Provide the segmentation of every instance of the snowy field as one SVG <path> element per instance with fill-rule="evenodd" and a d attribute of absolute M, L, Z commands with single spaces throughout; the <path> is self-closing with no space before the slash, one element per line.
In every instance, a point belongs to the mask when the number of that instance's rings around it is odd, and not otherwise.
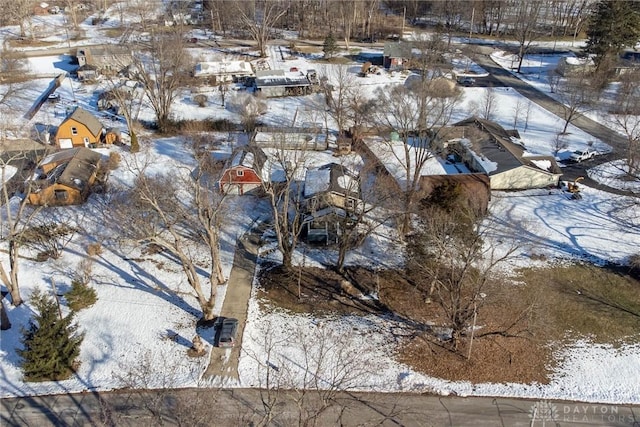
<path fill-rule="evenodd" d="M 20 330 L 33 314 L 30 304 L 7 308 L 14 327 L 2 332 L 0 354 L 0 397 L 113 389 L 124 386 L 125 374 L 146 365 L 150 368 L 148 387 L 170 387 L 207 386 L 202 379 L 207 360 L 185 358 L 198 316 L 198 305 L 177 265 L 162 257 L 141 254 L 139 249 L 120 247 L 111 236 L 103 235 L 101 196 L 92 196 L 87 204 L 79 207 L 47 209 L 47 215 L 77 218 L 86 230 L 65 248 L 62 259 L 40 263 L 24 258 L 19 275 L 25 300 L 37 288 L 50 292 L 53 280 L 61 293 L 69 289 L 71 272 L 85 256 L 87 244 L 102 240 L 106 250 L 95 262 L 93 286 L 98 294 L 98 303 L 78 315 L 77 320 L 86 335 L 80 357 L 81 367 L 74 378 L 61 382 L 23 383 L 15 348 L 19 346 Z M 254 387 L 265 386 L 268 364 L 280 368 L 278 378 L 283 386 L 306 386 L 304 373 L 316 367 L 326 380 L 339 379 L 345 388 L 364 390 L 435 392 L 445 394 L 524 397 L 547 399 L 570 399 L 608 403 L 640 403 L 640 345 L 630 345 L 617 348 L 580 341 L 557 355 L 563 360 L 548 385 L 530 384 L 475 384 L 445 381 L 418 373 L 394 361 L 394 346 L 406 331 L 394 319 L 355 316 L 323 319 L 262 311 L 254 295 L 250 302 L 239 367 L 240 382 L 229 386 Z M 623 262 L 640 250 L 640 206 L 635 199 L 620 197 L 583 187 L 583 201 L 570 200 L 561 191 L 538 191 L 494 194 L 490 207 L 492 225 L 499 225 L 493 236 L 498 243 L 517 226 L 525 248 L 512 262 L 511 267 L 534 264 L 532 254 L 544 254 L 550 259 Z M 507 129 L 518 128 L 529 154 L 551 155 L 553 139 L 563 126 L 563 120 L 534 105 L 510 88 L 495 89 L 496 105 L 492 118 Z M 312 68 L 334 80 L 342 66 L 370 97 L 380 87 L 405 83 L 406 74 L 383 74 L 362 79 L 355 77 L 360 65 L 331 66 L 305 58 L 282 60 L 275 46 L 268 52 L 271 69 L 297 67 L 302 70 Z M 228 278 L 236 241 L 255 220 L 267 212 L 264 202 L 251 196 L 233 199 L 233 220 L 223 225 L 223 271 Z M 323 100 L 317 96 L 268 99 L 268 110 L 260 121 L 275 126 L 322 122 L 316 110 Z M 41 123 L 57 126 L 63 119 L 66 105 L 79 105 L 94 112 L 99 85 L 83 85 L 67 79 L 58 90 L 62 100 L 58 105 L 48 104 L 22 129 Z M 358 250 L 349 255 L 346 263 L 375 266 L 399 266 L 401 247 L 391 228 L 382 228 Z M 142 134 L 146 150 L 137 157 L 148 157 L 159 171 L 194 165 L 181 138 L 157 138 Z M 237 113 L 232 109 L 234 93 L 224 109 L 218 93 L 212 90 L 206 108 L 197 107 L 186 90 L 174 103 L 175 118 L 225 118 L 237 122 Z M 25 124 L 21 117 L 50 82 L 48 77 L 33 79 L 22 98 L 14 100 L 11 122 Z M 47 56 L 29 60 L 33 74 L 50 76 L 68 69 L 69 56 Z M 561 157 L 592 142 L 599 149 L 606 150 L 610 147 L 571 125 Z M 473 87 L 467 88 L 453 121 L 463 120 L 478 110 L 478 102 L 488 89 Z M 318 266 L 336 254 L 317 250 L 295 256 L 297 262 Z M 47 39 L 65 45 L 62 23 L 44 24 L 40 31 L 48 31 Z M 96 43 L 110 42 L 95 26 L 83 24 L 87 37 Z M 133 176 L 122 167 L 110 176 L 115 181 L 130 185 Z M 335 378 L 337 363 L 352 364 L 351 374 Z M 104 125 L 124 127 L 122 122 L 100 114 Z M 215 312 L 219 312 L 227 288 L 221 286 Z M 516 114 L 518 103 L 530 112 L 527 119 Z M 139 119 L 152 119 L 151 109 L 141 108 Z M 16 33 L 17 27 L 3 29 L 2 38 Z M 0 262 L 7 266 L 7 254 L 0 251 Z M 323 353 L 329 355 L 320 366 L 315 362 Z M 206 57 L 207 52 L 193 52 L 196 58 Z M 204 337 L 209 346 L 213 337 Z"/>

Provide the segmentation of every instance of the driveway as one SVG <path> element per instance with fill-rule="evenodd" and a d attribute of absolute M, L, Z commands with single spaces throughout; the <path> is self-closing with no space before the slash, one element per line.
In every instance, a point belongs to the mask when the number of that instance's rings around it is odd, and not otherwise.
<path fill-rule="evenodd" d="M 258 220 L 251 229 L 238 239 L 232 268 L 227 285 L 227 289 L 221 312 L 221 317 L 229 317 L 238 319 L 238 330 L 236 340 L 236 345 L 232 348 L 212 347 L 209 366 L 203 375 L 204 379 L 216 376 L 226 377 L 239 380 L 238 365 L 244 330 L 247 319 L 248 303 L 250 298 L 253 280 L 255 274 L 258 248 L 260 244 L 260 237 L 263 231 L 264 224 Z"/>

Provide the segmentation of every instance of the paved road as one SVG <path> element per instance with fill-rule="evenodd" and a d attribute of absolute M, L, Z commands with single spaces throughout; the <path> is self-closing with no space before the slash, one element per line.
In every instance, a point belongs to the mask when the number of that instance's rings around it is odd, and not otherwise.
<path fill-rule="evenodd" d="M 206 426 L 224 427 L 229 426 L 256 425 L 265 415 L 263 400 L 275 402 L 271 426 L 284 426 L 297 425 L 300 413 L 294 400 L 302 397 L 298 391 L 270 391 L 254 389 L 184 389 L 176 390 L 138 391 L 74 394 L 0 400 L 0 423 L 4 426 L 122 426 L 195 425 L 198 419 Z M 628 405 L 607 405 L 514 399 L 445 397 L 405 393 L 354 393 L 344 392 L 332 396 L 332 406 L 319 418 L 317 426 L 443 426 L 462 427 L 507 426 L 511 427 L 562 426 L 597 426 L 640 427 L 640 407 Z M 310 390 L 305 397 L 308 409 L 318 404 L 320 395 Z"/>
<path fill-rule="evenodd" d="M 477 47 L 477 52 L 473 57 L 474 61 L 490 73 L 491 77 L 498 81 L 504 86 L 513 88 L 523 95 L 537 104 L 561 118 L 565 118 L 565 113 L 566 107 L 554 99 L 540 91 L 496 64 L 489 55 L 493 49 L 486 47 Z M 616 150 L 624 151 L 626 144 L 626 139 L 611 129 L 579 113 L 576 118 L 572 120 L 572 124 L 593 136 L 612 146 Z"/>

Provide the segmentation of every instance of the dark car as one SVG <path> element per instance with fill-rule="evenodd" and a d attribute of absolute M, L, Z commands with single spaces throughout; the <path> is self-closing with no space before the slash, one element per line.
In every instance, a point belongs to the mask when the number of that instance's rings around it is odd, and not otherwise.
<path fill-rule="evenodd" d="M 462 85 L 466 87 L 469 87 L 474 85 L 475 83 L 475 79 L 471 77 L 465 77 L 461 79 L 460 78 L 459 83 Z"/>
<path fill-rule="evenodd" d="M 218 338 L 217 342 L 219 347 L 233 347 L 235 344 L 236 337 L 238 325 L 238 320 L 234 318 L 222 318 L 219 324 L 218 333 Z"/>

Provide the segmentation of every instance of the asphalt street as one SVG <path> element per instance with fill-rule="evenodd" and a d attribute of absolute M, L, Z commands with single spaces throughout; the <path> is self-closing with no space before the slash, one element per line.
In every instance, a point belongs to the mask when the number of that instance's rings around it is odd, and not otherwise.
<path fill-rule="evenodd" d="M 303 419 L 313 416 L 327 394 L 311 390 L 302 396 L 301 391 L 245 389 L 183 389 L 179 390 L 131 391 L 73 394 L 14 399 L 1 399 L 0 404 L 0 423 L 4 426 L 120 426 L 193 425 L 199 420 L 206 426 L 254 426 L 264 419 L 267 412 L 264 402 L 270 402 L 273 409 L 270 426 L 284 426 L 297 425 L 301 415 Z M 329 407 L 318 417 L 317 426 L 436 426 L 469 427 L 501 426 L 516 427 L 553 426 L 597 426 L 640 427 L 640 406 L 612 405 L 483 397 L 468 398 L 460 397 L 446 397 L 409 393 L 356 393 L 342 392 L 331 396 Z M 301 411 L 297 403 L 302 401 L 305 408 Z"/>

